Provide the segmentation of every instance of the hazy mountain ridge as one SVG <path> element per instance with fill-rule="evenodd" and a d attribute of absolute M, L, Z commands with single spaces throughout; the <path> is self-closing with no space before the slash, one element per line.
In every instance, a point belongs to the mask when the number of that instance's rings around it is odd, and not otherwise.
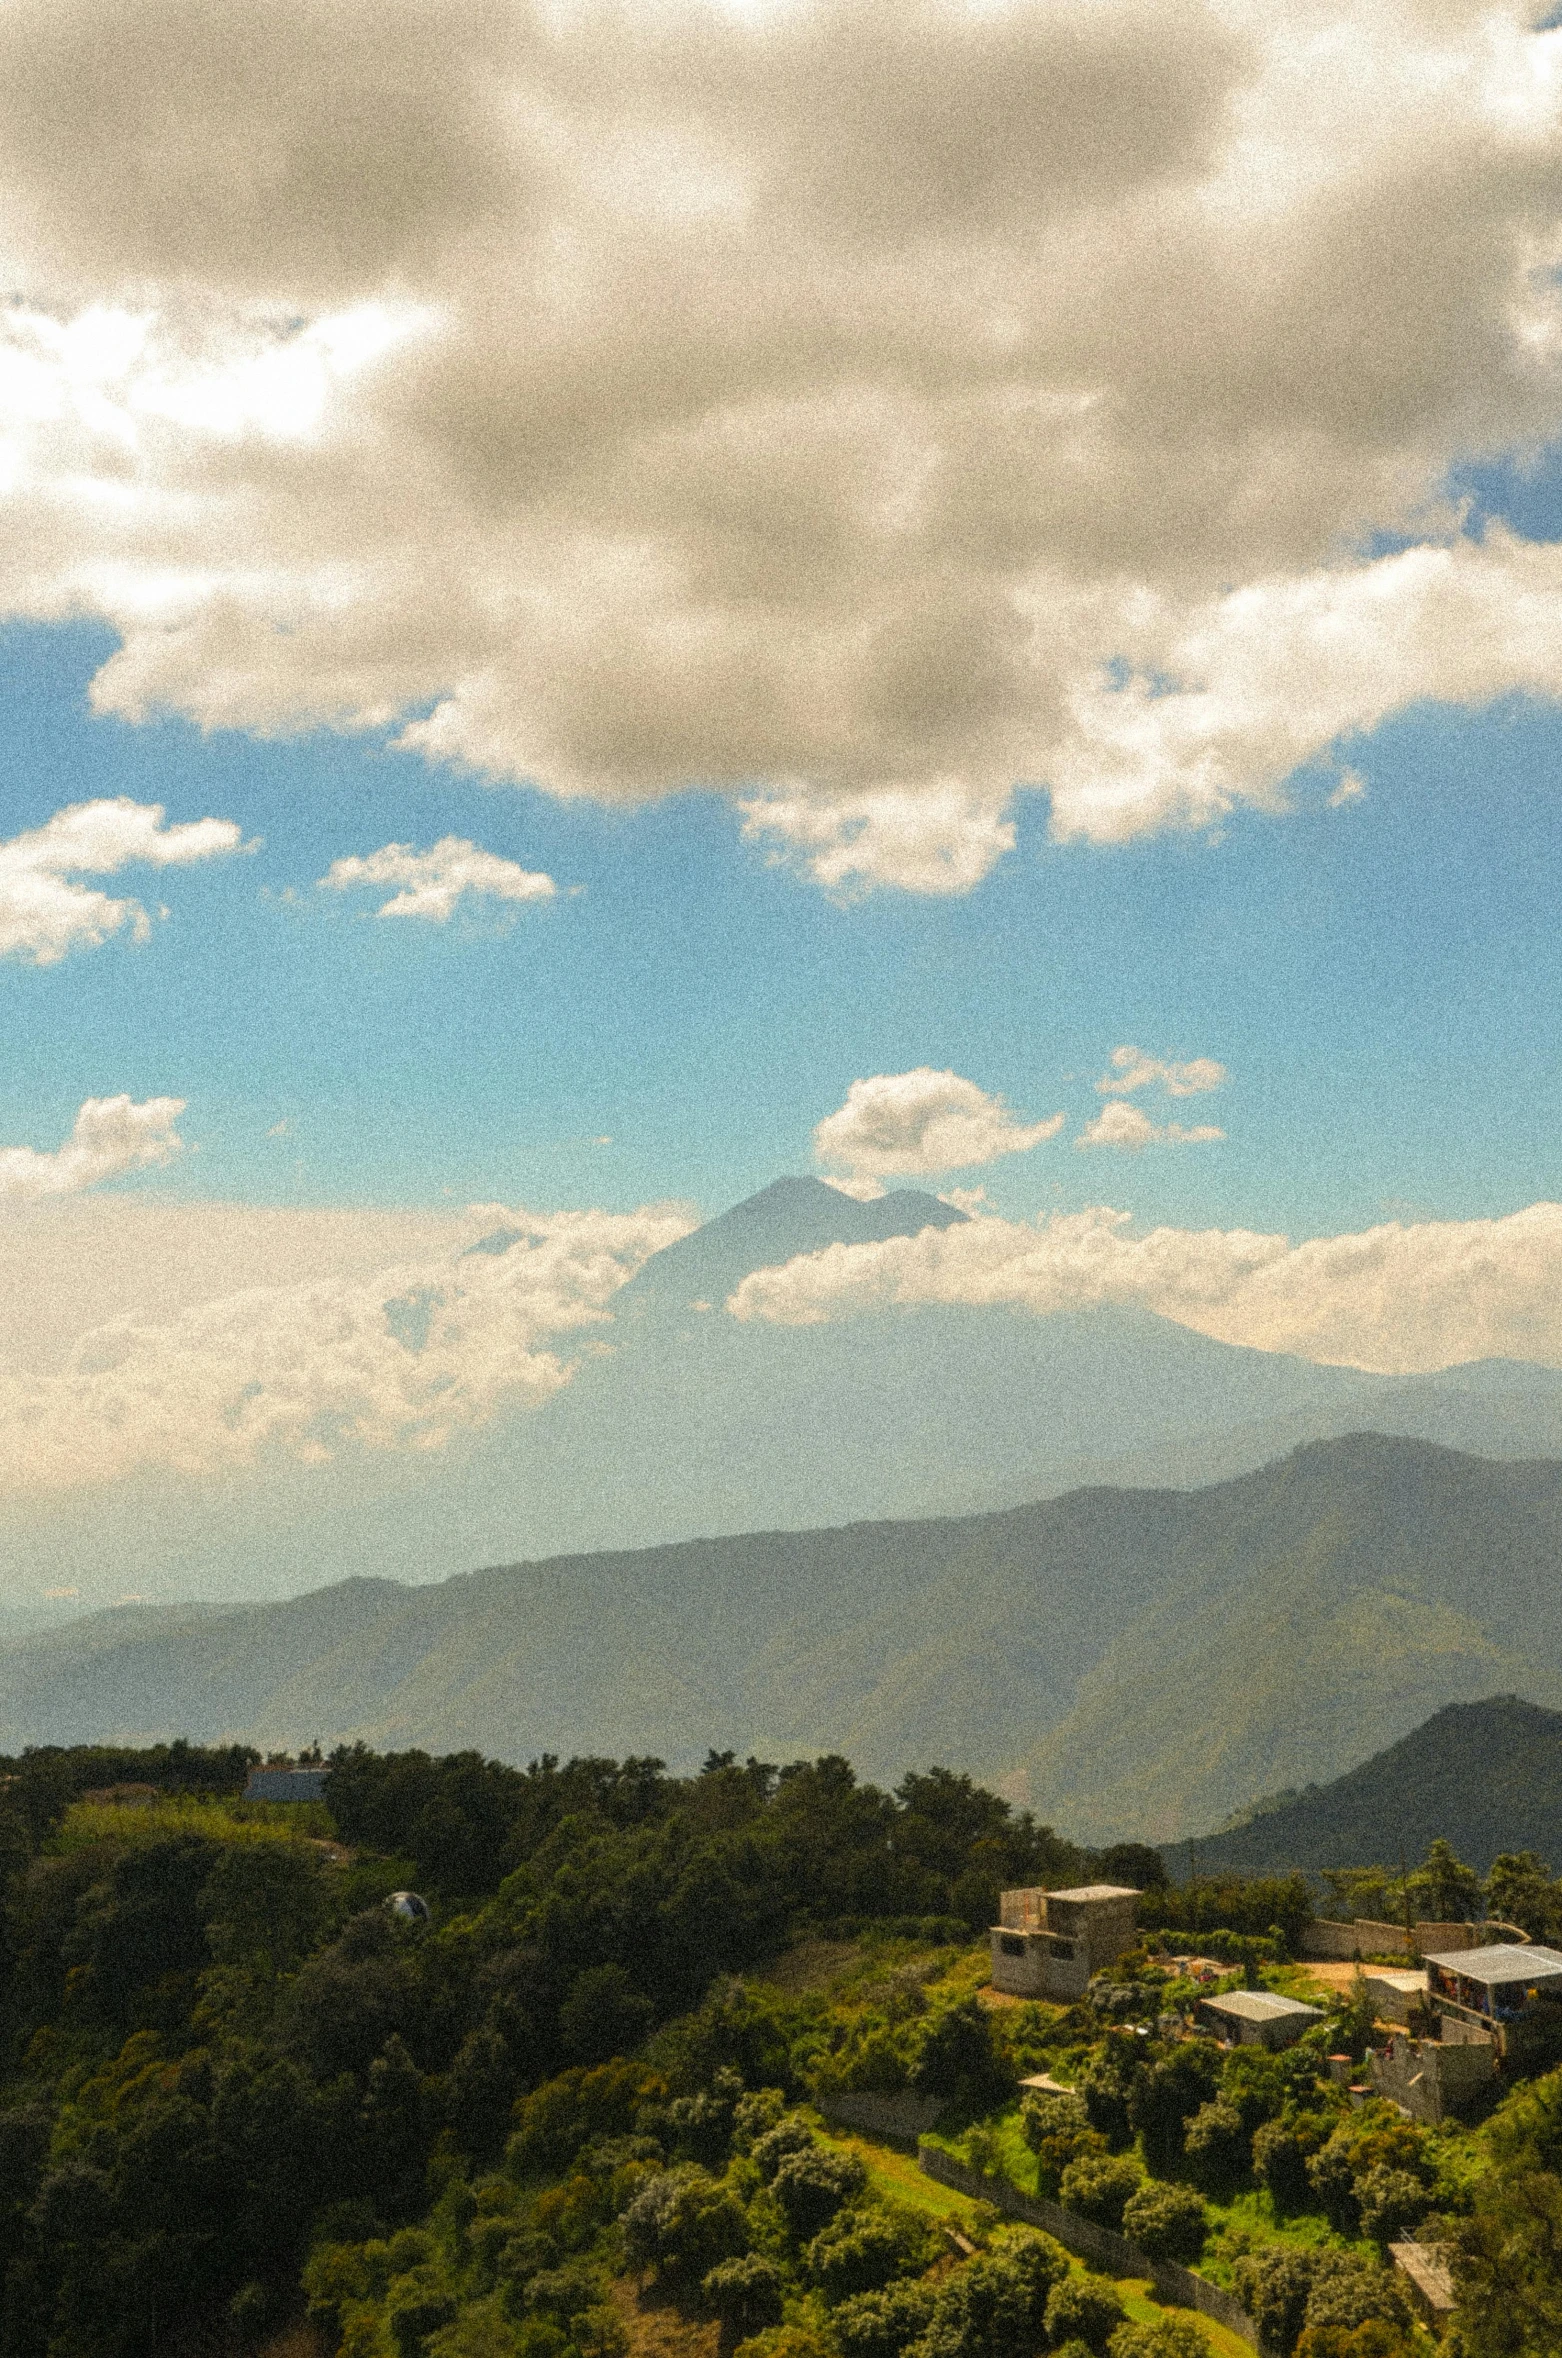
<path fill-rule="evenodd" d="M 0 1650 L 0 1745 L 173 1734 L 478 1750 L 522 1761 L 539 1753 L 655 1753 L 682 1767 L 716 1745 L 776 1758 L 841 1749 L 874 1778 L 939 1761 L 996 1780 L 1080 1838 L 1172 1837 L 1225 1818 L 1255 1795 L 1338 1775 L 1450 1702 L 1523 1687 L 1539 1703 L 1562 1705 L 1562 1617 L 1554 1575 L 1562 1538 L 1562 1464 L 1494 1464 L 1413 1442 L 1364 1435 L 1313 1445 L 1272 1468 L 1201 1492 L 1094 1489 L 998 1514 L 720 1539 L 490 1569 L 421 1588 L 354 1579 L 273 1606 L 102 1614 Z"/>
<path fill-rule="evenodd" d="M 1285 1797 L 1241 1824 L 1202 1838 L 1196 1847 L 1199 1872 L 1382 1865 L 1394 1870 L 1402 1859 L 1417 1862 L 1438 1835 L 1484 1875 L 1501 1849 L 1534 1850 L 1553 1868 L 1562 1857 L 1562 1714 L 1509 1695 L 1449 1705 L 1396 1743 L 1324 1786 Z M 1176 1855 L 1176 1870 L 1186 1872 L 1187 1856 Z"/>

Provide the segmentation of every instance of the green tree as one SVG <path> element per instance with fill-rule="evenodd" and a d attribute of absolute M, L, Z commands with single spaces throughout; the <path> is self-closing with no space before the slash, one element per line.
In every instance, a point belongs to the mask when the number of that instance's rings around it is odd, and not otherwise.
<path fill-rule="evenodd" d="M 1433 1839 L 1422 1865 L 1411 1874 L 1407 1883 L 1412 1903 L 1423 1919 L 1434 1921 L 1463 1921 L 1479 1915 L 1482 1895 L 1479 1875 L 1460 1861 L 1447 1841 L 1440 1837 Z"/>
<path fill-rule="evenodd" d="M 1111 2281 L 1103 2277 L 1087 2274 L 1061 2280 L 1049 2294 L 1045 2317 L 1047 2333 L 1055 2345 L 1073 2338 L 1082 2341 L 1091 2352 L 1105 2353 L 1114 2334 L 1126 2321 L 1122 2300 Z"/>
<path fill-rule="evenodd" d="M 671 2284 L 696 2284 L 724 2260 L 740 2256 L 749 2244 L 748 2227 L 741 2205 L 726 2187 L 692 2163 L 664 2172 L 650 2180 L 631 2201 L 622 2220 L 623 2247 L 629 2268 L 639 2271 L 651 2270 Z"/>
<path fill-rule="evenodd" d="M 1202 2254 L 1209 2226 L 1204 2203 L 1195 2189 L 1174 2183 L 1153 2182 L 1141 2186 L 1127 2199 L 1122 2216 L 1122 2231 L 1155 2257 L 1190 2265 Z"/>

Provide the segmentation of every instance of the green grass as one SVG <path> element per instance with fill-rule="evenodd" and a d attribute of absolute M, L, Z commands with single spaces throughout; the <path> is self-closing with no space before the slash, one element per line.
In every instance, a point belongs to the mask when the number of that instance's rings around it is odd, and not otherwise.
<path fill-rule="evenodd" d="M 822 2141 L 840 2150 L 854 2154 L 863 2162 L 874 2190 L 887 2198 L 897 2200 L 935 2217 L 953 2219 L 966 2226 L 978 2215 L 979 2203 L 957 2190 L 942 2185 L 922 2172 L 915 2158 L 860 2136 L 821 2131 Z"/>
<path fill-rule="evenodd" d="M 67 1853 L 98 1843 L 141 1844 L 191 1834 L 226 1843 L 297 1842 L 316 1836 L 330 1837 L 333 1828 L 323 1805 L 226 1801 L 171 1796 L 144 1805 L 82 1802 L 72 1804 L 49 1846 L 55 1853 Z"/>

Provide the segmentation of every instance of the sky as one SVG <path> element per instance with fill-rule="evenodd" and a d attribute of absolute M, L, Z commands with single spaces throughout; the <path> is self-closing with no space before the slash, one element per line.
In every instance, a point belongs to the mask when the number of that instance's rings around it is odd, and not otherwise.
<path fill-rule="evenodd" d="M 633 8 L 286 0 L 236 50 L 206 0 L 17 0 L 0 21 L 0 1145 L 0 1500 L 358 1452 L 424 1452 L 560 1390 L 646 1253 L 785 1171 L 952 1194 L 971 1226 L 754 1282 L 725 1314 L 789 1323 L 952 1299 L 1050 1311 L 1129 1299 L 1227 1340 L 1394 1372 L 1501 1354 L 1562 1364 L 1562 975 L 1562 34 L 1501 6 L 1245 6 L 1242 0 L 774 0 Z"/>

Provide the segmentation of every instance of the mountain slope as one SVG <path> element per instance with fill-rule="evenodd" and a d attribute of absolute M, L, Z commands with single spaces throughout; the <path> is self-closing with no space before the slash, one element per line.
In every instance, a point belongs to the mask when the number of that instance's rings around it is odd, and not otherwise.
<path fill-rule="evenodd" d="M 1562 1714 L 1504 1694 L 1478 1702 L 1448 1705 L 1406 1737 L 1325 1786 L 1304 1792 L 1198 1844 L 1200 1872 L 1381 1865 L 1418 1861 L 1439 1834 L 1483 1874 L 1501 1849 L 1533 1849 L 1554 1868 L 1562 1858 Z"/>
<path fill-rule="evenodd" d="M 994 1780 L 1082 1838 L 1170 1838 L 1225 1818 L 1258 1794 L 1336 1776 L 1447 1703 L 1517 1688 L 1562 1707 L 1562 1621 L 1554 1575 L 1562 1540 L 1562 1464 L 1493 1464 L 1412 1442 L 1363 1434 L 1306 1448 L 1275 1467 L 1199 1492 L 1092 1489 L 1000 1514 L 716 1539 L 486 1570 L 425 1587 L 356 1579 L 272 1606 L 101 1614 L 0 1650 L 0 1745 L 168 1734 L 476 1749 L 521 1760 L 541 1752 L 656 1753 L 681 1767 L 715 1746 L 780 1758 L 838 1749 L 879 1779 L 938 1760 Z"/>

